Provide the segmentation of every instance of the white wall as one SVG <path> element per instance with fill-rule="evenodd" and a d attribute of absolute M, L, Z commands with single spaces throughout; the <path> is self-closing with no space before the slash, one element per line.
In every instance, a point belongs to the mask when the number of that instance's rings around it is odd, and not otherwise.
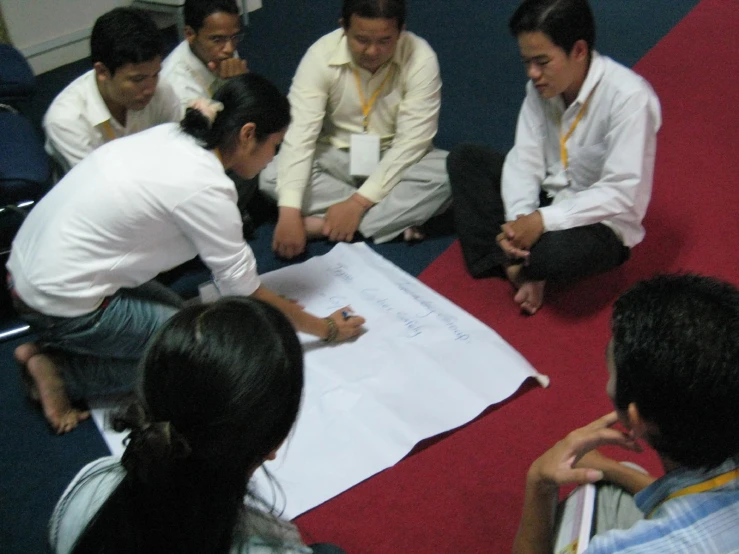
<path fill-rule="evenodd" d="M 94 21 L 101 15 L 118 6 L 130 5 L 133 0 L 0 0 L 0 4 L 9 34 L 15 46 L 25 55 L 36 75 L 60 66 L 89 56 L 89 38 Z"/>
<path fill-rule="evenodd" d="M 89 38 L 94 21 L 102 14 L 118 6 L 130 5 L 133 0 L 0 0 L 0 4 L 9 34 L 15 46 L 25 55 L 36 75 L 60 66 L 89 56 Z M 174 18 L 161 14 L 152 14 L 156 22 L 161 26 L 174 23 Z M 244 6 L 250 11 L 261 7 L 261 0 L 244 0 Z"/>

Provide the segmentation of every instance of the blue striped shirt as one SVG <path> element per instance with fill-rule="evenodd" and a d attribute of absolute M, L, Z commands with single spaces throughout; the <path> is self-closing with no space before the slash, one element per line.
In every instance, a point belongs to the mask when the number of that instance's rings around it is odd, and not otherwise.
<path fill-rule="evenodd" d="M 681 468 L 667 474 L 650 485 L 635 496 L 635 501 L 640 510 L 652 516 L 638 522 L 629 530 L 612 530 L 594 537 L 585 554 L 621 553 L 626 554 L 646 553 L 655 554 L 718 554 L 739 553 L 739 479 L 735 478 L 720 486 L 704 492 L 689 494 L 666 500 L 672 494 L 683 489 L 703 482 L 736 469 L 739 465 L 739 458 L 728 460 L 716 468 L 706 471 Z"/>

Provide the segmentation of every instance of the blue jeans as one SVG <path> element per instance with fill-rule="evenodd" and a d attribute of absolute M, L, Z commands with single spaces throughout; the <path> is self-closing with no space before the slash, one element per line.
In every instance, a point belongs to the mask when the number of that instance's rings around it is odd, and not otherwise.
<path fill-rule="evenodd" d="M 71 399 L 76 400 L 102 395 L 123 393 L 132 391 L 138 380 L 139 362 L 148 342 L 158 329 L 183 306 L 183 299 L 159 283 L 152 281 L 134 289 L 120 289 L 105 306 L 82 316 L 69 318 L 49 316 L 32 310 L 20 308 L 19 313 L 39 336 L 38 345 L 57 365 L 66 386 L 67 393 Z"/>

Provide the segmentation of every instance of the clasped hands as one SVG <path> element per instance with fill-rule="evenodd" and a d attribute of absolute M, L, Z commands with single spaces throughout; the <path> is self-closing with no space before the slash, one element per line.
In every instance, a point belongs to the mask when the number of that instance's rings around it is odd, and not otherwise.
<path fill-rule="evenodd" d="M 528 259 L 531 247 L 538 241 L 544 231 L 543 221 L 540 212 L 537 210 L 529 214 L 517 216 L 516 220 L 505 223 L 501 227 L 501 231 L 496 237 L 496 241 L 501 249 L 509 259 Z"/>
<path fill-rule="evenodd" d="M 248 69 L 246 60 L 240 58 L 232 57 L 218 62 L 212 61 L 207 64 L 208 69 L 222 79 L 228 79 L 247 73 Z"/>
<path fill-rule="evenodd" d="M 536 460 L 530 467 L 527 479 L 530 484 L 540 489 L 553 489 L 565 484 L 572 483 L 580 484 L 596 482 L 604 478 L 604 471 L 615 461 L 602 455 L 594 449 L 604 445 L 616 445 L 632 451 L 642 452 L 632 435 L 611 427 L 619 421 L 617 413 L 614 411 L 581 428 L 571 432 Z"/>

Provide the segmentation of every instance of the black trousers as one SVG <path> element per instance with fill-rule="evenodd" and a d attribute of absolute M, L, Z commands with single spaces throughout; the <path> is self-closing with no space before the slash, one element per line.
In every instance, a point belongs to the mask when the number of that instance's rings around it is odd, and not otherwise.
<path fill-rule="evenodd" d="M 485 146 L 470 144 L 462 144 L 452 149 L 447 159 L 447 167 L 452 191 L 455 223 L 467 267 L 472 276 L 478 278 L 493 275 L 502 275 L 502 268 L 510 262 L 495 240 L 506 220 L 504 207 L 501 195 L 501 179 L 504 156 Z M 620 265 L 628 259 L 630 251 L 608 226 L 599 223 L 560 231 L 547 232 L 532 246 L 528 264 L 523 267 L 521 277 L 526 280 L 570 281 L 589 275 L 604 272 Z M 543 192 L 540 198 L 540 206 L 546 206 L 552 202 Z"/>

